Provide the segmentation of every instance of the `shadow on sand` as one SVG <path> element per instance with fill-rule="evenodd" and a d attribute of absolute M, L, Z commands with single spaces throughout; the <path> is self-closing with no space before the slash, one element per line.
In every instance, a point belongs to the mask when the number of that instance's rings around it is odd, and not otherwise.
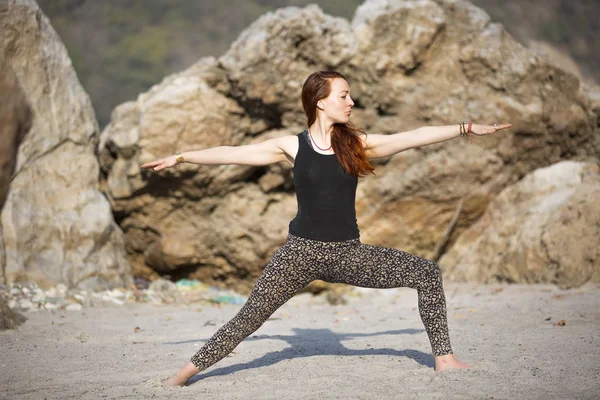
<path fill-rule="evenodd" d="M 361 356 L 384 355 L 413 358 L 419 364 L 433 368 L 436 364 L 432 355 L 418 350 L 398 350 L 386 348 L 349 349 L 343 345 L 341 341 L 361 337 L 371 337 L 381 335 L 395 335 L 404 334 L 409 335 L 423 333 L 424 329 L 410 329 L 394 330 L 372 333 L 335 333 L 328 329 L 302 329 L 294 328 L 295 335 L 256 335 L 248 337 L 244 341 L 268 339 L 277 339 L 286 341 L 290 346 L 284 349 L 268 353 L 259 358 L 249 362 L 216 369 L 205 373 L 200 373 L 188 380 L 186 386 L 208 377 L 226 375 L 246 369 L 258 368 L 275 364 L 281 361 L 294 358 L 326 355 L 347 356 Z M 196 340 L 170 342 L 166 344 L 180 344 L 198 342 Z"/>

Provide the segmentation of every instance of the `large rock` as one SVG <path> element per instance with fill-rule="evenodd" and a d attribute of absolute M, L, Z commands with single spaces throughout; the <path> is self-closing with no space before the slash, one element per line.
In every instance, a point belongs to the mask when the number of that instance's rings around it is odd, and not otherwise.
<path fill-rule="evenodd" d="M 31 108 L 27 102 L 25 96 L 11 67 L 5 62 L 4 57 L 0 53 L 0 93 L 2 93 L 2 100 L 0 104 L 0 153 L 0 211 L 2 210 L 8 191 L 9 185 L 13 175 L 16 162 L 17 151 L 20 144 L 31 127 L 33 117 Z M 6 283 L 4 263 L 0 263 L 0 282 Z M 0 239 L 0 259 L 4 259 L 4 244 Z"/>
<path fill-rule="evenodd" d="M 600 166 L 596 163 L 587 163 L 564 161 L 548 167 L 536 170 L 517 183 L 503 190 L 490 204 L 483 217 L 463 234 L 440 262 L 448 279 L 487 282 L 502 281 L 520 283 L 554 283 L 563 288 L 577 287 L 590 280 L 600 282 L 600 202 Z"/>
<path fill-rule="evenodd" d="M 19 148 L 16 170 L 2 214 L 2 238 L 5 248 L 5 255 L 2 260 L 8 282 L 34 280 L 43 287 L 61 282 L 68 286 L 90 289 L 103 289 L 128 284 L 131 280 L 130 266 L 125 256 L 122 232 L 114 222 L 109 203 L 99 190 L 99 165 L 94 152 L 97 144 L 99 131 L 90 100 L 79 84 L 66 50 L 47 19 L 33 0 L 11 0 L 0 5 L 0 50 L 7 62 L 15 72 L 34 113 L 32 128 Z"/>
<path fill-rule="evenodd" d="M 450 244 L 482 215 L 493 196 L 534 169 L 570 158 L 593 158 L 599 156 L 598 111 L 576 77 L 545 62 L 518 43 L 480 9 L 467 2 L 451 0 L 427 1 L 373 0 L 358 8 L 352 23 L 323 14 L 317 6 L 282 9 L 262 16 L 244 32 L 221 59 L 205 58 L 186 71 L 169 77 L 133 102 L 117 107 L 99 145 L 106 190 L 126 237 L 127 249 L 137 273 L 188 276 L 248 289 L 276 247 L 284 242 L 288 224 L 296 211 L 289 167 L 285 164 L 263 167 L 186 165 L 157 173 L 138 169 L 141 163 L 173 153 L 221 145 L 238 145 L 302 131 L 306 122 L 300 103 L 301 84 L 315 70 L 335 68 L 347 76 L 356 102 L 352 121 L 370 133 L 393 133 L 430 125 L 446 125 L 469 119 L 480 123 L 511 122 L 512 130 L 476 140 L 470 145 L 462 139 L 409 151 L 377 162 L 376 175 L 360 181 L 357 197 L 357 213 L 363 241 L 400 248 L 424 256 L 430 256 L 463 198 L 461 215 L 449 239 Z"/>
<path fill-rule="evenodd" d="M 99 154 L 106 175 L 105 186 L 113 208 L 126 235 L 126 247 L 132 260 L 135 274 L 150 277 L 158 276 L 157 272 L 175 277 L 185 274 L 209 282 L 220 280 L 241 290 L 248 289 L 250 282 L 239 279 L 255 277 L 276 247 L 285 240 L 285 224 L 293 217 L 295 201 L 288 193 L 290 168 L 280 165 L 262 168 L 242 166 L 199 166 L 183 165 L 158 173 L 139 169 L 141 163 L 180 151 L 224 145 L 239 145 L 253 140 L 252 132 L 264 129 L 262 122 L 249 117 L 239 103 L 224 94 L 229 87 L 225 74 L 214 58 L 206 58 L 181 74 L 169 77 L 133 102 L 126 103 L 114 109 L 112 121 L 102 133 Z M 267 211 L 283 218 L 259 218 Z M 261 140 L 266 134 L 254 140 Z"/>
<path fill-rule="evenodd" d="M 306 124 L 306 118 L 302 112 L 300 93 L 303 82 L 314 71 L 320 69 L 335 69 L 343 65 L 356 56 L 358 44 L 349 24 L 345 19 L 325 15 L 318 6 L 313 5 L 302 9 L 293 7 L 285 8 L 265 14 L 246 29 L 232 45 L 228 52 L 218 60 L 227 73 L 227 77 L 231 85 L 230 93 L 244 108 L 251 117 L 264 119 L 269 127 L 288 127 L 295 124 Z"/>
<path fill-rule="evenodd" d="M 412 1 L 369 0 L 357 9 L 352 25 L 360 47 L 357 57 L 351 61 L 349 77 L 360 108 L 355 114 L 370 133 L 392 133 L 426 125 L 444 125 L 463 120 L 473 120 L 480 123 L 511 122 L 514 128 L 493 136 L 478 138 L 470 145 L 460 139 L 403 153 L 393 157 L 375 176 L 364 180 L 359 188 L 357 207 L 363 240 L 408 250 L 429 258 L 463 198 L 462 212 L 450 239 L 451 243 L 482 214 L 490 200 L 504 187 L 516 181 L 533 169 L 567 158 L 597 157 L 600 152 L 597 118 L 589 97 L 574 76 L 548 64 L 514 40 L 501 25 L 492 22 L 484 11 L 465 1 Z"/>

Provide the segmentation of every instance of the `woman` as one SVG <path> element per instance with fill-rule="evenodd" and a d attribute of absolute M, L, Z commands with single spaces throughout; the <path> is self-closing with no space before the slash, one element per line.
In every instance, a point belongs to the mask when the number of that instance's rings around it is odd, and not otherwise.
<path fill-rule="evenodd" d="M 488 126 L 463 123 L 450 126 L 425 127 L 391 135 L 367 135 L 353 127 L 349 120 L 353 103 L 346 78 L 336 71 L 320 71 L 309 76 L 302 88 L 303 107 L 308 119 L 308 129 L 299 134 L 274 138 L 255 144 L 240 146 L 224 146 L 182 153 L 144 164 L 142 168 L 152 168 L 156 171 L 184 162 L 199 164 L 236 164 L 261 166 L 286 161 L 293 167 L 295 188 L 298 201 L 298 213 L 291 222 L 285 244 L 275 252 L 252 291 L 247 301 L 238 314 L 215 333 L 181 370 L 162 383 L 166 386 L 183 385 L 191 377 L 225 357 L 245 338 L 255 331 L 282 305 L 314 279 L 373 288 L 411 287 L 418 291 L 419 312 L 429 338 L 435 359 L 435 371 L 470 367 L 454 358 L 448 332 L 445 298 L 439 266 L 435 263 L 395 249 L 361 243 L 355 215 L 355 195 L 358 178 L 374 171 L 369 158 L 387 157 L 407 149 L 452 139 L 458 136 L 485 135 L 512 126 L 508 124 Z"/>

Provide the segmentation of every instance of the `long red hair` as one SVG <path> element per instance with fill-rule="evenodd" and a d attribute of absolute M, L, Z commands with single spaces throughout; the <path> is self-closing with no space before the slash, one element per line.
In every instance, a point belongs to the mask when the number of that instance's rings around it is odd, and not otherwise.
<path fill-rule="evenodd" d="M 332 148 L 341 165 L 347 173 L 360 177 L 374 172 L 374 168 L 368 160 L 362 141 L 359 136 L 361 133 L 366 135 L 365 131 L 355 128 L 350 121 L 344 124 L 334 123 L 331 139 Z M 316 121 L 317 113 L 317 102 L 322 99 L 328 97 L 331 91 L 331 81 L 336 78 L 346 79 L 341 73 L 334 71 L 319 71 L 310 75 L 303 84 L 302 93 L 302 102 L 304 110 L 308 120 L 309 127 Z"/>

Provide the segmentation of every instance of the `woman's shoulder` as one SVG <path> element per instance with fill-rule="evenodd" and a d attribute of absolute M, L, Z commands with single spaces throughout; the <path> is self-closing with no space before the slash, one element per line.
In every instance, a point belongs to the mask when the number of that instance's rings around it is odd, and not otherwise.
<path fill-rule="evenodd" d="M 284 135 L 276 137 L 275 139 L 279 148 L 290 157 L 294 160 L 298 151 L 299 145 L 299 139 L 298 134 L 287 134 L 289 135 Z"/>
<path fill-rule="evenodd" d="M 278 142 L 283 145 L 287 145 L 298 144 L 298 140 L 300 133 L 298 134 L 290 134 L 277 137 Z"/>

